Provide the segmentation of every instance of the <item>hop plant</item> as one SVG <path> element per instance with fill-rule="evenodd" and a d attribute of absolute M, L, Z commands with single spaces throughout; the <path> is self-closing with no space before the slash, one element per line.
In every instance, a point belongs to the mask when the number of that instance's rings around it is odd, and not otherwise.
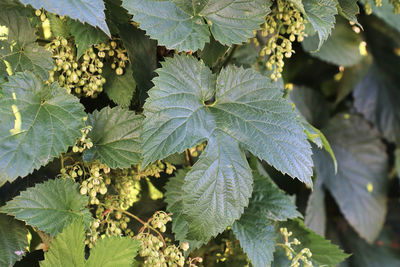
<path fill-rule="evenodd" d="M 305 27 L 306 21 L 299 10 L 291 2 L 284 0 L 276 0 L 275 4 L 273 5 L 271 13 L 267 16 L 264 24 L 262 28 L 261 34 L 263 37 L 267 37 L 267 42 L 261 50 L 260 53 L 260 57 L 269 56 L 266 65 L 268 70 L 272 71 L 270 78 L 275 81 L 281 78 L 284 65 L 283 58 L 290 58 L 294 52 L 292 48 L 292 43 L 295 41 L 302 42 L 306 36 L 305 31 Z"/>

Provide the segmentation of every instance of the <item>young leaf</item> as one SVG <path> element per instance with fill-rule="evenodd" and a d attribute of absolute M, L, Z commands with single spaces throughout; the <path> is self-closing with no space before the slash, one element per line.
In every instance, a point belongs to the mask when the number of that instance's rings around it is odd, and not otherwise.
<path fill-rule="evenodd" d="M 312 253 L 312 257 L 311 259 L 315 266 L 329 266 L 331 267 L 336 266 L 347 258 L 349 255 L 344 253 L 339 247 L 310 230 L 305 227 L 302 221 L 298 219 L 279 223 L 277 229 L 278 230 L 282 227 L 286 227 L 289 231 L 293 233 L 291 237 L 296 238 L 302 243 L 299 245 L 295 246 L 297 252 L 304 248 L 309 248 Z M 281 237 L 280 232 L 278 235 Z"/>
<path fill-rule="evenodd" d="M 323 130 L 331 144 L 337 159 L 339 168 L 337 174 L 335 175 L 334 167 L 328 155 L 322 150 L 316 150 L 313 156 L 316 167 L 316 171 L 318 179 L 322 179 L 323 184 L 331 193 L 335 199 L 345 217 L 358 233 L 369 242 L 373 242 L 382 228 L 387 209 L 386 204 L 387 160 L 385 148 L 378 136 L 363 119 L 357 116 L 352 116 L 348 117 L 342 114 L 339 114 L 331 120 L 328 126 Z"/>
<path fill-rule="evenodd" d="M 57 266 L 61 267 L 78 266 L 95 267 L 99 266 L 104 267 L 111 267 L 115 266 L 128 267 L 132 266 L 135 257 L 139 248 L 139 241 L 129 238 L 113 237 L 109 237 L 99 240 L 91 251 L 89 259 L 85 261 L 85 236 L 84 225 L 81 220 L 75 220 L 63 230 L 63 232 L 57 236 L 51 244 L 49 251 L 45 253 L 45 260 L 40 262 L 40 267 L 50 267 Z"/>
<path fill-rule="evenodd" d="M 76 47 L 77 45 L 77 58 L 79 59 L 83 54 L 85 50 L 91 46 L 97 44 L 104 43 L 109 39 L 103 32 L 96 28 L 86 23 L 83 24 L 76 20 L 68 19 L 67 23 L 70 29 L 71 34 L 74 36 Z"/>
<path fill-rule="evenodd" d="M 254 31 L 259 29 L 269 9 L 266 2 L 262 0 L 217 0 L 194 2 L 196 1 L 176 0 L 159 1 L 145 0 L 123 0 L 123 6 L 134 16 L 134 20 L 139 23 L 141 28 L 152 38 L 158 40 L 159 45 L 164 45 L 170 49 L 176 49 L 180 51 L 195 51 L 204 47 L 205 43 L 209 41 L 211 31 L 215 39 L 224 45 L 239 44 L 245 42 L 254 35 Z"/>
<path fill-rule="evenodd" d="M 377 65 L 373 65 L 369 71 L 356 86 L 353 95 L 355 100 L 354 104 L 357 110 L 365 116 L 382 134 L 386 138 L 390 141 L 400 144 L 400 107 L 398 104 L 398 99 L 400 99 L 400 91 L 398 87 L 399 80 L 397 75 L 391 75 L 377 66 Z"/>
<path fill-rule="evenodd" d="M 57 179 L 47 181 L 32 188 L 29 188 L 0 208 L 0 211 L 14 216 L 18 219 L 24 221 L 28 224 L 36 227 L 40 230 L 48 233 L 53 236 L 61 232 L 63 228 L 75 219 L 82 219 L 87 225 L 91 218 L 91 214 L 85 207 L 88 200 L 86 196 L 81 195 L 78 191 L 78 184 L 71 179 Z"/>
<path fill-rule="evenodd" d="M 304 0 L 303 3 L 307 18 L 312 25 L 315 31 L 317 32 L 319 40 L 318 45 L 312 50 L 319 50 L 324 42 L 326 41 L 335 25 L 335 17 L 338 13 L 336 6 L 337 6 L 337 0 Z"/>
<path fill-rule="evenodd" d="M 103 75 L 106 79 L 106 83 L 104 85 L 104 90 L 108 96 L 112 101 L 118 105 L 123 108 L 129 108 L 132 99 L 136 88 L 136 82 L 133 77 L 132 65 L 130 65 L 125 69 L 125 73 L 122 75 L 116 75 L 115 70 L 112 70 L 107 64 L 103 70 Z"/>
<path fill-rule="evenodd" d="M 253 71 L 231 66 L 221 71 L 218 80 L 205 65 L 192 57 L 184 56 L 176 56 L 163 63 L 163 67 L 157 71 L 160 76 L 152 80 L 156 86 L 148 92 L 150 96 L 144 107 L 146 118 L 144 122 L 143 136 L 144 167 L 149 163 L 208 140 L 208 145 L 199 160 L 188 174 L 184 188 L 184 208 L 186 217 L 190 225 L 188 237 L 196 239 L 206 239 L 222 231 L 235 220 L 239 218 L 251 194 L 251 171 L 239 145 L 265 160 L 279 170 L 310 184 L 311 169 L 310 146 L 291 106 L 282 96 L 282 92 L 267 78 Z M 214 103 L 206 104 L 215 95 Z"/>
<path fill-rule="evenodd" d="M 362 40 L 360 35 L 355 33 L 351 28 L 348 22 L 342 19 L 337 22 L 331 34 L 325 42 L 320 48 L 318 52 L 312 52 L 316 46 L 313 42 L 313 39 L 317 39 L 316 42 L 318 42 L 318 38 L 306 38 L 302 44 L 304 49 L 311 53 L 309 54 L 318 58 L 327 62 L 335 64 L 339 66 L 349 66 L 357 64 L 362 58 L 360 51 L 359 46 Z"/>
<path fill-rule="evenodd" d="M 45 80 L 49 78 L 49 71 L 54 68 L 53 61 L 51 57 L 51 53 L 36 43 L 36 38 L 34 30 L 31 26 L 28 18 L 26 17 L 20 16 L 17 10 L 2 10 L 0 13 L 0 25 L 8 27 L 8 40 L 4 42 L 3 48 L 0 44 L 0 61 L 2 62 L 7 61 L 13 74 L 16 72 L 28 70 L 33 72 Z M 6 70 L 4 65 L 0 70 L 5 73 Z"/>
<path fill-rule="evenodd" d="M 18 221 L 11 217 L 4 214 L 0 214 L 0 237 L 1 235 L 0 244 L 0 266 L 14 266 L 15 262 L 19 260 L 24 256 L 26 249 L 29 245 L 27 237 L 28 232 L 25 226 L 22 222 Z"/>
<path fill-rule="evenodd" d="M 130 111 L 119 107 L 111 108 L 107 107 L 99 111 L 94 111 L 89 117 L 87 123 L 93 127 L 88 136 L 91 138 L 94 145 L 91 149 L 85 150 L 83 156 L 85 161 L 99 160 L 111 168 L 123 168 L 140 163 L 141 158 L 140 141 L 140 137 L 143 117 L 139 115 L 136 115 L 134 111 Z"/>
<path fill-rule="evenodd" d="M 3 90 L 0 99 L 0 134 L 1 138 L 0 147 L 0 185 L 7 181 L 12 181 L 19 176 L 23 177 L 47 163 L 60 154 L 67 151 L 68 147 L 73 145 L 77 138 L 81 136 L 80 129 L 85 125 L 83 119 L 86 115 L 83 106 L 79 103 L 79 99 L 69 94 L 56 83 L 47 86 L 33 74 L 29 72 L 23 72 L 9 77 L 9 82 L 2 85 Z"/>
<path fill-rule="evenodd" d="M 36 9 L 44 8 L 46 10 L 50 12 L 55 13 L 61 16 L 68 16 L 73 19 L 77 19 L 84 23 L 86 22 L 94 27 L 98 27 L 110 36 L 110 33 L 107 25 L 105 19 L 104 8 L 105 10 L 104 2 L 101 0 L 65 0 L 61 1 L 55 0 L 50 1 L 44 0 L 20 0 L 23 4 L 32 6 Z"/>
<path fill-rule="evenodd" d="M 274 233 L 273 221 L 282 221 L 295 218 L 301 216 L 291 198 L 278 188 L 270 178 L 264 174 L 262 174 L 257 171 L 253 171 L 254 187 L 253 193 L 249 205 L 240 219 L 233 224 L 232 230 L 244 251 L 248 256 L 253 266 L 269 266 L 273 258 L 273 254 L 275 250 Z"/>

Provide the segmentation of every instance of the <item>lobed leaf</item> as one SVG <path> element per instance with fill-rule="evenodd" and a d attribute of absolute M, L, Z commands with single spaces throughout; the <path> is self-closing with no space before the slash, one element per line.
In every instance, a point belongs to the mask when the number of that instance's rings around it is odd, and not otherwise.
<path fill-rule="evenodd" d="M 75 219 L 82 219 L 87 225 L 92 216 L 86 207 L 88 200 L 86 196 L 81 195 L 78 191 L 78 184 L 71 179 L 57 179 L 55 180 L 49 180 L 41 184 L 37 184 L 35 187 L 29 188 L 0 208 L 0 212 L 6 213 L 14 216 L 18 219 L 23 221 L 32 226 L 36 227 L 40 230 L 48 233 L 53 236 L 60 232 Z"/>
<path fill-rule="evenodd" d="M 252 70 L 238 69 L 232 66 L 222 70 L 218 78 L 202 63 L 192 57 L 184 56 L 177 56 L 162 63 L 163 67 L 157 70 L 159 76 L 153 80 L 155 87 L 148 92 L 150 96 L 144 107 L 145 118 L 142 137 L 143 165 L 182 151 L 206 140 L 208 145 L 198 161 L 187 175 L 184 187 L 183 205 L 185 218 L 189 223 L 188 239 L 205 240 L 221 232 L 239 218 L 247 204 L 252 190 L 252 176 L 251 171 L 240 147 L 247 149 L 279 170 L 310 184 L 311 169 L 310 146 L 306 140 L 302 127 L 297 120 L 296 113 L 282 96 L 282 92 L 268 79 Z M 212 104 L 207 103 L 216 96 Z"/>
<path fill-rule="evenodd" d="M 164 1 L 144 0 L 124 0 L 123 5 L 134 17 L 133 19 L 140 24 L 140 28 L 144 30 L 152 39 L 156 39 L 160 45 L 164 45 L 170 49 L 176 49 L 180 51 L 195 51 L 204 47 L 205 43 L 209 41 L 211 31 L 215 39 L 224 45 L 241 44 L 254 35 L 254 31 L 259 29 L 269 8 L 266 2 L 262 0 L 227 0 L 193 1 L 171 0 Z"/>
<path fill-rule="evenodd" d="M 8 181 L 12 181 L 19 176 L 23 177 L 49 162 L 54 158 L 67 151 L 68 147 L 74 145 L 77 138 L 81 136 L 80 129 L 84 127 L 85 112 L 78 98 L 69 94 L 56 83 L 49 85 L 45 84 L 31 72 L 23 72 L 9 77 L 9 81 L 3 85 L 0 101 L 0 185 Z"/>

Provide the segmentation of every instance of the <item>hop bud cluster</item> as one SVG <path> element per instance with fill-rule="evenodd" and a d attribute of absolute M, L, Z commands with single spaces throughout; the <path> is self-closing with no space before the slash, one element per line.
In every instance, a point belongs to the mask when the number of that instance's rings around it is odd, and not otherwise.
<path fill-rule="evenodd" d="M 141 257 L 145 258 L 144 266 L 173 267 L 184 266 L 185 262 L 185 259 L 181 250 L 177 246 L 172 244 L 166 246 L 163 241 L 158 237 L 148 232 L 140 232 L 135 238 L 141 241 L 141 248 L 139 253 Z M 162 211 L 157 211 L 150 219 L 150 223 L 153 228 L 158 228 L 161 232 L 165 232 L 166 224 L 172 220 L 170 216 L 166 213 Z M 188 249 L 188 243 L 186 242 L 182 244 L 182 250 Z"/>
<path fill-rule="evenodd" d="M 305 31 L 305 27 L 306 21 L 299 10 L 290 2 L 286 0 L 276 0 L 275 4 L 273 5 L 271 13 L 267 16 L 261 32 L 261 35 L 268 38 L 267 42 L 260 52 L 260 57 L 269 56 L 266 65 L 268 70 L 272 71 L 270 78 L 276 82 L 281 77 L 281 72 L 283 71 L 284 63 L 283 59 L 291 57 L 294 51 L 292 48 L 292 43 L 296 41 L 302 42 L 306 36 Z"/>
<path fill-rule="evenodd" d="M 106 180 L 103 176 L 110 172 L 110 168 L 107 166 L 96 161 L 95 162 L 89 163 L 87 176 L 89 176 L 88 178 L 82 181 L 80 188 L 80 194 L 89 196 L 90 204 L 93 205 L 98 205 L 101 201 L 97 198 L 98 194 L 104 195 L 108 192 Z"/>
<path fill-rule="evenodd" d="M 142 170 L 140 165 L 138 165 L 136 171 L 132 171 L 132 175 L 133 175 L 138 179 L 144 178 L 150 176 L 154 176 L 152 177 L 158 178 L 160 177 L 160 173 L 164 172 L 168 174 L 172 174 L 175 169 L 176 171 L 176 167 L 172 165 L 173 164 L 166 162 L 158 161 L 154 163 L 149 165 L 143 170 Z"/>
<path fill-rule="evenodd" d="M 289 232 L 287 228 L 280 228 L 280 231 L 283 237 L 285 242 L 284 246 L 286 251 L 286 255 L 291 262 L 291 263 L 290 267 L 300 267 L 302 261 L 304 267 L 312 267 L 313 265 L 311 261 L 312 254 L 309 248 L 304 248 L 298 253 L 296 253 L 293 247 L 294 246 L 300 245 L 301 243 L 297 238 L 293 238 L 292 242 L 291 240 L 290 242 L 290 237 L 294 234 L 291 232 Z"/>
<path fill-rule="evenodd" d="M 199 156 L 199 152 L 200 154 L 204 149 L 206 145 L 205 143 L 200 143 L 202 144 L 197 145 L 194 147 L 190 148 L 190 155 L 193 157 L 197 157 Z"/>
<path fill-rule="evenodd" d="M 55 68 L 50 72 L 49 83 L 56 81 L 69 92 L 79 96 L 90 97 L 94 98 L 103 91 L 103 86 L 107 81 L 102 75 L 106 59 L 112 61 L 111 66 L 115 71 L 117 75 L 122 75 L 129 60 L 126 49 L 123 48 L 121 43 L 114 40 L 107 44 L 102 43 L 89 48 L 85 51 L 80 59 L 77 58 L 75 45 L 63 37 L 57 37 L 48 45 L 48 49 L 53 53 L 53 58 L 55 62 Z"/>
<path fill-rule="evenodd" d="M 94 146 L 90 138 L 87 137 L 88 133 L 92 130 L 92 126 L 87 126 L 81 129 L 81 137 L 79 138 L 78 139 L 72 149 L 73 152 L 76 153 L 82 153 L 86 148 L 89 149 Z"/>
<path fill-rule="evenodd" d="M 35 10 L 35 15 L 40 18 L 40 19 L 43 23 L 47 18 L 46 13 L 43 9 L 37 9 L 39 10 Z"/>

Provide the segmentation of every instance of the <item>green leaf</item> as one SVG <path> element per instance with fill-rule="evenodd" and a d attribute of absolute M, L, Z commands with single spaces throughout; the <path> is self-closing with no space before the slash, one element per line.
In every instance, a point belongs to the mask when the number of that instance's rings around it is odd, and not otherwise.
<path fill-rule="evenodd" d="M 110 36 L 110 33 L 107 25 L 105 21 L 105 17 L 104 10 L 105 8 L 103 0 L 67 0 L 59 1 L 55 0 L 51 1 L 43 0 L 21 0 L 19 1 L 26 5 L 31 5 L 33 8 L 38 9 L 43 8 L 49 12 L 57 14 L 61 16 L 68 16 L 73 19 L 77 19 L 83 23 L 87 23 L 95 27 L 98 27 Z"/>
<path fill-rule="evenodd" d="M 85 232 L 84 223 L 79 220 L 75 220 L 64 226 L 66 226 L 60 234 L 59 233 L 51 243 L 50 249 L 44 254 L 44 260 L 40 262 L 40 267 L 52 267 L 56 266 L 63 267 L 68 267 L 72 266 L 77 267 L 81 267 L 85 266 Z"/>
<path fill-rule="evenodd" d="M 294 246 L 295 250 L 299 251 L 304 248 L 309 248 L 312 253 L 312 262 L 317 266 L 335 266 L 345 260 L 349 255 L 344 253 L 339 247 L 310 230 L 305 227 L 302 221 L 298 219 L 284 222 L 278 224 L 279 226 L 277 230 L 282 227 L 286 227 L 290 231 L 293 233 L 291 237 L 296 238 L 302 243 L 300 245 Z M 279 235 L 281 239 L 283 238 L 279 232 Z"/>
<path fill-rule="evenodd" d="M 61 232 L 63 228 L 75 219 L 82 219 L 87 225 L 92 216 L 86 207 L 88 201 L 87 197 L 82 195 L 78 191 L 78 184 L 71 179 L 57 179 L 55 180 L 49 180 L 41 184 L 37 184 L 35 187 L 29 188 L 0 208 L 0 211 L 14 216 L 18 219 L 24 221 L 28 224 L 36 227 L 40 230 L 48 233 L 53 236 Z"/>
<path fill-rule="evenodd" d="M 274 233 L 274 227 L 271 221 L 260 216 L 257 216 L 257 213 L 247 213 L 247 210 L 240 219 L 241 220 L 235 222 L 232 227 L 232 230 L 236 238 L 238 239 L 243 250 L 247 255 L 251 262 L 253 267 L 259 267 L 270 266 L 271 262 L 273 259 L 273 254 L 275 250 Z"/>
<path fill-rule="evenodd" d="M 70 29 L 71 34 L 74 36 L 76 47 L 77 45 L 77 57 L 78 59 L 83 55 L 84 51 L 93 45 L 107 42 L 108 38 L 103 32 L 96 28 L 86 23 L 83 24 L 76 20 L 68 19 L 67 23 Z"/>
<path fill-rule="evenodd" d="M 250 70 L 237 69 L 232 67 L 223 70 L 217 79 L 203 64 L 191 57 L 177 56 L 173 59 L 168 59 L 158 71 L 159 76 L 153 80 L 156 86 L 150 91 L 150 97 L 145 105 L 145 118 L 143 136 L 144 165 L 195 145 L 206 139 L 208 140 L 207 148 L 187 176 L 184 188 L 185 193 L 184 202 L 185 215 L 190 224 L 189 238 L 206 239 L 222 231 L 241 215 L 251 193 L 251 173 L 246 160 L 239 147 L 239 143 L 246 148 L 278 168 L 291 174 L 302 173 L 296 177 L 306 177 L 307 161 L 303 156 L 309 154 L 308 147 L 304 134 L 289 103 L 282 98 L 282 93 L 266 78 Z M 283 156 L 273 151 L 283 145 L 292 159 L 296 158 L 295 154 L 304 149 L 299 161 L 287 162 L 278 158 Z M 288 136 L 297 136 L 304 141 L 298 143 L 295 150 L 285 144 L 297 140 Z M 214 95 L 215 86 L 217 88 L 215 101 L 212 105 L 203 104 Z M 281 115 L 286 118 L 285 131 L 279 129 Z M 258 140 L 263 140 L 262 144 L 254 143 Z M 279 141 L 286 136 L 284 144 Z M 280 147 L 280 153 L 286 153 Z M 207 198 L 211 193 L 214 197 Z M 195 193 L 192 188 L 197 188 Z"/>
<path fill-rule="evenodd" d="M 7 181 L 12 181 L 19 176 L 23 177 L 49 162 L 54 158 L 67 151 L 68 147 L 74 145 L 76 138 L 81 136 L 80 130 L 85 125 L 83 119 L 86 115 L 83 106 L 79 103 L 79 99 L 69 94 L 56 83 L 47 86 L 33 74 L 29 72 L 23 72 L 9 77 L 9 82 L 2 85 L 2 90 L 0 100 L 0 134 L 1 138 L 0 145 L 0 185 Z"/>
<path fill-rule="evenodd" d="M 275 250 L 274 231 L 273 221 L 281 221 L 302 216 L 296 209 L 296 206 L 290 197 L 280 190 L 266 173 L 262 174 L 257 171 L 253 171 L 254 187 L 253 193 L 249 205 L 240 219 L 233 224 L 232 230 L 244 251 L 248 256 L 253 266 L 269 266 L 273 258 L 273 254 Z"/>
<path fill-rule="evenodd" d="M 229 0 L 193 1 L 171 0 L 162 1 L 146 0 L 124 0 L 123 5 L 130 13 L 134 15 L 134 20 L 139 23 L 141 28 L 153 39 L 158 40 L 159 45 L 164 45 L 170 49 L 176 49 L 180 51 L 195 51 L 204 47 L 205 43 L 209 41 L 211 31 L 215 39 L 224 45 L 240 44 L 247 41 L 247 39 L 253 36 L 253 31 L 258 30 L 264 21 L 264 17 L 270 8 L 264 0 Z"/>
<path fill-rule="evenodd" d="M 133 77 L 132 65 L 130 65 L 125 68 L 125 73 L 122 75 L 116 75 L 115 70 L 112 70 L 107 64 L 103 71 L 103 75 L 106 79 L 106 83 L 104 85 L 104 90 L 110 99 L 115 103 L 123 108 L 129 108 L 132 99 L 136 88 L 136 82 Z"/>
<path fill-rule="evenodd" d="M 1 45 L 0 43 L 0 62 L 8 61 L 12 73 L 28 70 L 33 72 L 45 80 L 49 78 L 49 72 L 54 67 L 51 53 L 36 43 L 35 44 L 36 38 L 34 30 L 31 26 L 28 17 L 18 15 L 20 14 L 15 10 L 2 10 L 0 13 L 0 24 L 9 28 L 8 41 L 6 41 Z M 5 69 L 0 67 L 1 71 L 5 72 Z"/>
<path fill-rule="evenodd" d="M 87 124 L 93 127 L 88 136 L 92 141 L 94 145 L 91 149 L 84 151 L 84 157 L 85 161 L 99 160 L 111 168 L 122 168 L 129 167 L 133 164 L 139 164 L 141 160 L 140 137 L 143 117 L 139 115 L 136 115 L 134 111 L 130 111 L 119 107 L 111 108 L 107 107 L 99 111 L 95 111 L 89 116 Z"/>
<path fill-rule="evenodd" d="M 325 234 L 326 228 L 326 224 L 327 216 L 326 218 L 325 199 L 325 192 L 321 180 L 317 178 L 317 183 L 316 181 L 312 192 L 309 197 L 307 205 L 305 218 L 304 222 L 307 227 L 322 236 L 326 235 Z"/>
<path fill-rule="evenodd" d="M 104 1 L 106 8 L 105 12 L 106 16 L 106 20 L 112 34 L 119 34 L 120 31 L 119 26 L 125 24 L 129 24 L 130 19 L 131 21 L 132 16 L 128 14 L 127 10 L 122 7 L 122 0 L 106 0 Z"/>
<path fill-rule="evenodd" d="M 180 243 L 187 242 L 189 243 L 189 250 L 191 251 L 201 246 L 203 243 L 202 241 L 194 240 L 188 240 L 186 237 L 188 230 L 188 221 L 184 218 L 183 209 L 183 196 L 184 198 L 183 189 L 183 185 L 185 181 L 185 177 L 188 171 L 188 170 L 181 169 L 177 172 L 175 177 L 170 178 L 168 182 L 165 187 L 166 192 L 165 195 L 165 201 L 168 205 L 167 206 L 167 211 L 172 213 L 172 231 L 175 235 L 175 239 L 180 241 Z"/>
<path fill-rule="evenodd" d="M 145 35 L 144 31 L 142 31 L 129 24 L 125 24 L 119 26 L 120 35 L 124 45 L 127 49 L 131 64 L 132 64 L 133 76 L 137 84 L 139 99 L 141 105 L 147 97 L 147 92 L 153 85 L 151 80 L 154 76 L 154 71 L 157 67 L 157 45 L 155 41 L 151 40 Z"/>
<path fill-rule="evenodd" d="M 325 187 L 330 191 L 340 208 L 345 217 L 358 233 L 369 242 L 373 242 L 382 228 L 387 209 L 386 204 L 387 160 L 386 150 L 377 133 L 371 129 L 369 125 L 361 117 L 339 114 L 331 120 L 326 129 L 323 129 L 327 138 L 330 142 L 337 159 L 339 168 L 335 176 L 334 166 L 325 151 L 315 150 L 313 156 L 316 167 L 317 179 L 321 179 Z"/>
<path fill-rule="evenodd" d="M 341 66 L 349 66 L 357 64 L 362 58 L 360 51 L 359 46 L 362 40 L 359 34 L 355 33 L 347 21 L 346 22 L 339 20 L 331 34 L 324 44 L 320 48 L 316 53 L 311 52 L 315 49 L 318 38 L 306 38 L 302 44 L 304 49 L 312 55 L 316 57 L 329 63 L 332 63 Z"/>
<path fill-rule="evenodd" d="M 53 36 L 58 36 L 66 38 L 70 36 L 71 35 L 69 26 L 68 25 L 67 20 L 71 20 L 68 18 L 64 18 L 62 19 L 58 16 L 51 13 L 47 13 L 46 15 L 48 18 L 49 19 L 51 32 L 53 33 Z"/>
<path fill-rule="evenodd" d="M 314 29 L 318 35 L 319 41 L 318 46 L 313 50 L 319 50 L 324 42 L 327 40 L 335 24 L 335 17 L 338 13 L 336 6 L 337 6 L 337 0 L 303 0 L 304 7 L 308 20 L 312 25 Z"/>
<path fill-rule="evenodd" d="M 145 118 L 143 133 L 143 166 L 158 159 L 162 159 L 176 152 L 180 152 L 208 139 L 208 145 L 198 161 L 187 175 L 184 187 L 184 213 L 189 225 L 188 238 L 205 240 L 221 232 L 239 218 L 251 194 L 252 175 L 249 166 L 239 145 L 265 160 L 278 169 L 311 185 L 311 173 L 310 146 L 291 106 L 282 96 L 280 89 L 267 78 L 250 69 L 246 70 L 231 66 L 223 70 L 217 79 L 205 65 L 192 57 L 182 55 L 166 60 L 158 71 L 159 77 L 153 79 L 155 87 L 148 92 L 150 96 L 144 107 Z M 206 104 L 215 95 L 214 103 Z"/>
<path fill-rule="evenodd" d="M 357 5 L 358 0 L 338 0 L 339 4 L 339 13 L 344 17 L 350 21 L 354 23 L 359 25 L 357 18 L 357 15 L 360 13 L 358 3 Z"/>
<path fill-rule="evenodd" d="M 87 262 L 86 267 L 114 267 L 116 266 L 121 267 L 131 267 L 138 250 L 140 247 L 140 241 L 127 237 L 123 238 L 114 236 L 99 240 L 91 251 L 90 256 Z"/>
<path fill-rule="evenodd" d="M 356 86 L 353 95 L 355 100 L 354 104 L 357 110 L 364 115 L 366 119 L 373 123 L 375 126 L 382 134 L 386 138 L 390 141 L 400 144 L 400 107 L 397 100 L 400 98 L 400 91 L 398 87 L 399 80 L 397 75 L 392 75 L 375 65 L 373 65 L 369 71 Z"/>
<path fill-rule="evenodd" d="M 78 267 L 82 266 L 91 267 L 95 267 L 99 266 L 104 267 L 111 267 L 115 266 L 128 267 L 132 266 L 135 257 L 139 248 L 139 241 L 131 238 L 111 237 L 107 237 L 98 241 L 93 249 L 91 250 L 89 259 L 85 261 L 85 236 L 84 225 L 81 220 L 76 220 L 62 230 L 64 231 L 57 236 L 51 244 L 49 251 L 45 253 L 45 260 L 40 262 L 40 267 L 52 267 L 56 266 L 63 267 L 68 267 L 73 266 Z"/>
<path fill-rule="evenodd" d="M 11 217 L 4 214 L 0 214 L 0 234 L 1 238 L 0 243 L 0 266 L 14 266 L 15 262 L 19 260 L 24 256 L 26 249 L 29 245 L 27 236 L 28 232 L 25 226 L 22 222 L 18 221 Z"/>
<path fill-rule="evenodd" d="M 248 200 L 251 195 L 252 189 L 252 178 L 251 171 L 244 154 L 240 149 L 238 143 L 231 137 L 223 132 L 216 132 L 211 137 L 205 150 L 186 177 L 184 186 L 183 203 L 184 213 L 185 217 L 189 224 L 188 238 L 207 241 L 210 237 L 215 236 L 225 230 L 227 226 L 232 225 L 235 220 L 240 218 L 244 209 L 248 204 Z"/>

